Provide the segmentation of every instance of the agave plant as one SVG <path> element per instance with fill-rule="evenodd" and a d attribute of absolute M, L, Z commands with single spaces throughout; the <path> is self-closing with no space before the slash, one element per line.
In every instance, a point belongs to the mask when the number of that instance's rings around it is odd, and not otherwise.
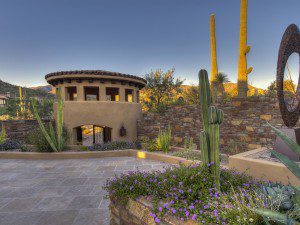
<path fill-rule="evenodd" d="M 52 123 L 50 121 L 49 126 L 49 130 L 48 132 L 38 113 L 37 106 L 37 102 L 35 99 L 32 101 L 33 111 L 36 118 L 39 124 L 41 130 L 44 136 L 53 150 L 53 151 L 57 152 L 63 150 L 65 145 L 65 141 L 63 137 L 63 101 L 61 95 L 61 90 L 59 87 L 57 90 L 57 107 L 56 128 L 56 132 L 55 130 Z"/>
<path fill-rule="evenodd" d="M 263 216 L 269 220 L 275 221 L 285 225 L 299 224 L 299 221 L 298 222 L 287 214 L 285 214 L 275 211 L 263 209 L 254 209 L 255 211 Z M 299 179 L 300 179 L 300 167 L 294 162 L 289 159 L 285 156 L 273 150 L 270 152 L 276 157 Z M 284 133 L 278 129 L 269 124 L 268 124 L 275 133 L 288 145 L 291 150 L 300 155 L 300 146 L 293 140 Z M 296 215 L 298 219 L 300 219 L 300 187 L 293 186 L 290 188 L 292 188 L 294 192 L 292 198 L 293 202 L 294 212 L 297 211 Z M 273 191 L 277 192 L 273 189 L 267 189 L 268 193 Z M 286 207 L 291 206 L 289 202 L 284 202 L 288 205 L 285 205 Z"/>

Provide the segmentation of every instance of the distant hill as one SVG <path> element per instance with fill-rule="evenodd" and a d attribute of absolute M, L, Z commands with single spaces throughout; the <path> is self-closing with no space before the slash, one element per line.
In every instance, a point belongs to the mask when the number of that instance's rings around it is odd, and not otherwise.
<path fill-rule="evenodd" d="M 52 86 L 50 85 L 44 85 L 46 86 L 42 86 L 30 87 L 30 88 L 34 90 L 38 90 L 43 91 L 49 93 L 52 91 Z"/>
<path fill-rule="evenodd" d="M 236 96 L 238 92 L 237 89 L 237 83 L 236 83 L 229 82 L 224 84 L 225 92 L 229 93 L 231 94 L 229 95 Z M 266 90 L 259 88 L 253 86 L 248 84 L 248 93 L 251 97 L 251 95 L 260 94 L 266 94 Z M 180 87 L 184 90 L 185 90 L 192 86 L 190 85 L 183 85 Z"/>
<path fill-rule="evenodd" d="M 19 96 L 19 86 L 8 83 L 1 80 L 0 81 L 0 94 L 5 94 L 9 92 L 12 97 L 15 97 Z M 27 88 L 23 87 L 23 92 L 25 96 L 29 97 L 48 98 L 53 98 L 53 95 L 48 93 L 48 92 L 38 89 Z"/>

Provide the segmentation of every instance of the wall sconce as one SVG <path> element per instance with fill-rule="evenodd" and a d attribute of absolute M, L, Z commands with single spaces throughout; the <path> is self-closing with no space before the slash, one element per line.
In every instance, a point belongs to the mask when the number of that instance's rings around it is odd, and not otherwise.
<path fill-rule="evenodd" d="M 121 137 L 126 136 L 126 129 L 123 124 L 122 127 L 120 129 L 120 135 Z"/>

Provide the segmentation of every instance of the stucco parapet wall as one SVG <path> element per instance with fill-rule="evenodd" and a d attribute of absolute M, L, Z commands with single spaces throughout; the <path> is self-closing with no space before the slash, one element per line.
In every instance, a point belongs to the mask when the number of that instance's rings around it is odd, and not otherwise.
<path fill-rule="evenodd" d="M 140 77 L 132 75 L 113 72 L 97 70 L 87 70 L 83 71 L 64 71 L 51 73 L 46 75 L 45 78 L 47 82 L 53 85 L 61 83 L 65 81 L 70 83 L 70 80 L 91 80 L 89 81 L 99 80 L 100 82 L 111 81 L 127 82 L 139 86 L 142 88 L 146 85 L 147 81 L 144 79 Z"/>
<path fill-rule="evenodd" d="M 195 163 L 195 161 L 189 160 L 183 158 L 162 154 L 143 151 L 139 150 L 130 149 L 128 150 L 124 150 L 102 151 L 83 151 L 81 152 L 77 151 L 55 152 L 46 153 L 34 152 L 18 152 L 6 151 L 0 152 L 0 159 L 20 159 L 41 160 L 64 159 L 98 158 L 111 157 L 133 157 L 153 160 L 165 162 L 171 164 L 177 164 L 182 163 L 186 165 L 190 164 Z"/>
<path fill-rule="evenodd" d="M 240 172 L 244 172 L 249 175 L 255 178 L 269 180 L 273 182 L 280 182 L 284 184 L 291 184 L 296 186 L 300 186 L 300 180 L 283 164 L 278 162 L 274 162 L 260 159 L 254 159 L 249 157 L 249 156 L 262 151 L 264 151 L 268 148 L 260 148 L 254 150 L 234 155 L 229 157 L 229 168 L 234 169 Z"/>

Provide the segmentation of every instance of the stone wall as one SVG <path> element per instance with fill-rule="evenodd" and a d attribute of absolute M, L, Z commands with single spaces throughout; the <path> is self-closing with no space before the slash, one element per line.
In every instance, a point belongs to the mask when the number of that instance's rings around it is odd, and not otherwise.
<path fill-rule="evenodd" d="M 250 97 L 245 100 L 235 99 L 225 103 L 217 104 L 219 108 L 223 109 L 225 114 L 225 118 L 221 128 L 221 151 L 224 153 L 233 154 L 250 150 L 265 146 L 269 147 L 273 145 L 275 138 L 274 132 L 267 126 L 267 122 L 278 127 L 282 127 L 283 123 L 276 98 L 272 97 L 261 96 L 259 97 Z M 163 113 L 157 113 L 147 112 L 143 114 L 143 119 L 138 122 L 138 138 L 141 139 L 145 137 L 156 138 L 160 128 L 165 130 L 170 123 L 172 130 L 173 141 L 175 145 L 182 146 L 185 135 L 193 138 L 198 147 L 199 145 L 199 134 L 202 129 L 200 110 L 198 106 L 192 105 L 187 106 L 171 106 Z M 297 126 L 300 126 L 299 121 Z"/>
<path fill-rule="evenodd" d="M 110 209 L 110 219 L 111 217 L 110 225 L 153 225 L 158 224 L 154 220 L 154 218 L 150 216 L 150 213 L 153 208 L 151 204 L 147 199 L 143 197 L 136 200 L 129 199 L 128 204 L 123 205 L 118 201 L 111 198 Z M 181 221 L 173 215 L 166 213 L 161 219 L 160 217 L 161 223 L 159 224 L 172 225 L 176 224 L 179 225 L 196 225 L 197 223 L 191 220 L 187 221 Z"/>
<path fill-rule="evenodd" d="M 35 128 L 39 126 L 37 121 L 35 120 L 3 120 L 5 121 L 0 121 L 4 126 L 6 130 L 8 137 L 15 140 L 24 141 L 29 132 L 35 129 Z M 45 123 L 49 122 L 49 120 L 44 120 Z"/>

